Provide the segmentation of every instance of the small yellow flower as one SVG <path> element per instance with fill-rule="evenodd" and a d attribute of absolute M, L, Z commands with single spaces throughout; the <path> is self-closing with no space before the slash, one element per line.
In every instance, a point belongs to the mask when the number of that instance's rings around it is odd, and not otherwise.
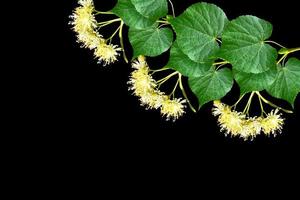
<path fill-rule="evenodd" d="M 87 32 L 83 32 L 77 35 L 77 41 L 78 43 L 82 43 L 82 47 L 86 48 L 91 49 L 91 50 L 96 48 L 101 44 L 105 42 L 105 40 L 101 37 L 103 36 L 94 31 L 85 31 Z"/>
<path fill-rule="evenodd" d="M 128 90 L 133 90 L 135 95 L 139 97 L 145 96 L 146 94 L 146 97 L 148 93 L 153 93 L 157 84 L 156 83 L 155 81 L 149 73 L 149 67 L 145 64 L 143 64 L 136 62 L 132 65 L 137 69 L 131 73 L 130 79 L 128 83 L 132 86 L 128 88 L 130 89 Z"/>
<path fill-rule="evenodd" d="M 244 120 L 242 127 L 242 131 L 240 133 L 240 137 L 244 138 L 244 140 L 250 139 L 252 140 L 258 135 L 261 133 L 261 127 L 260 118 L 257 118 L 253 117 L 255 118 L 250 118 L 246 120 Z"/>
<path fill-rule="evenodd" d="M 221 103 L 221 101 L 217 100 L 215 100 L 214 103 L 214 108 L 213 106 L 212 112 L 213 116 L 218 116 L 223 113 L 225 108 L 225 104 Z"/>
<path fill-rule="evenodd" d="M 221 127 L 221 131 L 225 131 L 227 133 L 225 134 L 230 134 L 234 136 L 239 136 L 243 129 L 243 125 L 245 117 L 243 114 L 235 111 L 231 111 L 231 108 L 227 105 L 224 104 L 219 101 L 215 101 L 214 104 L 215 108 L 213 108 L 213 115 L 215 116 L 219 116 L 218 119 L 219 126 Z"/>
<path fill-rule="evenodd" d="M 186 100 L 178 99 L 174 98 L 176 99 L 167 99 L 162 102 L 161 110 L 161 114 L 166 117 L 167 121 L 168 120 L 172 119 L 174 121 L 176 120 L 184 114 L 185 112 L 184 110 L 186 106 L 183 104 L 187 101 Z"/>
<path fill-rule="evenodd" d="M 164 101 L 165 101 L 169 98 L 165 94 L 157 90 L 156 90 L 152 89 L 154 90 L 149 90 L 142 95 L 140 97 L 141 104 L 142 106 L 146 106 L 147 109 L 157 109 L 161 107 Z"/>
<path fill-rule="evenodd" d="M 143 68 L 148 66 L 146 62 L 146 60 L 144 56 L 139 56 L 137 60 L 132 62 L 132 68 L 137 69 Z M 149 71 L 149 69 L 147 69 L 148 71 L 146 72 L 148 75 Z"/>
<path fill-rule="evenodd" d="M 72 15 L 69 17 L 73 20 L 69 24 L 73 25 L 73 29 L 77 34 L 77 40 L 78 42 L 83 44 L 83 46 L 92 49 L 96 47 L 99 43 L 104 41 L 101 35 L 95 32 L 96 24 L 97 22 L 93 14 L 94 10 L 94 5 L 92 0 L 82 0 L 80 1 L 79 2 L 80 6 L 76 8 Z"/>
<path fill-rule="evenodd" d="M 284 119 L 282 117 L 281 119 L 281 114 L 277 114 L 279 110 L 277 109 L 274 111 L 273 109 L 267 116 L 267 117 L 261 120 L 261 125 L 264 133 L 269 136 L 270 134 L 276 135 L 278 131 L 278 133 L 281 133 L 282 127 L 284 123 Z"/>
<path fill-rule="evenodd" d="M 104 63 L 104 66 L 109 64 L 113 63 L 118 60 L 117 58 L 119 55 L 118 51 L 122 51 L 123 50 L 116 45 L 108 44 L 104 43 L 100 43 L 95 50 L 94 54 L 97 59 L 98 57 L 99 63 Z"/>
<path fill-rule="evenodd" d="M 118 45 L 107 44 L 103 36 L 96 31 L 97 23 L 94 14 L 93 14 L 95 10 L 93 0 L 80 0 L 79 3 L 80 6 L 76 8 L 72 15 L 70 16 L 72 20 L 69 24 L 73 25 L 73 29 L 77 35 L 77 42 L 82 43 L 82 47 L 88 48 L 92 50 L 93 48 L 95 57 L 99 60 L 99 63 L 104 63 L 104 65 L 114 63 L 119 55 L 119 53 L 122 49 L 117 46 Z"/>
<path fill-rule="evenodd" d="M 93 0 L 79 0 L 78 3 L 79 4 L 83 6 L 89 6 L 93 5 Z"/>
<path fill-rule="evenodd" d="M 129 86 L 129 90 L 133 90 L 134 95 L 140 98 L 141 105 L 145 106 L 147 110 L 148 109 L 160 109 L 162 115 L 166 117 L 167 120 L 173 119 L 173 122 L 185 113 L 184 108 L 187 107 L 183 104 L 187 101 L 186 100 L 176 99 L 170 99 L 170 97 L 166 95 L 162 92 L 157 89 L 157 83 L 150 74 L 150 70 L 148 65 L 145 60 L 146 57 L 140 56 L 137 61 L 132 62 L 132 66 L 135 70 L 131 74 L 130 79 L 128 82 Z"/>
<path fill-rule="evenodd" d="M 263 133 L 269 136 L 271 134 L 276 135 L 277 132 L 281 132 L 284 123 L 284 119 L 281 118 L 281 114 L 278 114 L 278 109 L 272 111 L 265 117 L 250 117 L 246 118 L 244 114 L 236 111 L 232 111 L 230 107 L 224 104 L 219 101 L 214 101 L 214 107 L 212 111 L 213 115 L 218 117 L 218 121 L 220 128 L 221 126 L 221 131 L 226 131 L 226 134 L 230 134 L 233 136 L 238 136 L 244 138 L 245 140 L 249 139 L 253 140 L 259 134 Z"/>

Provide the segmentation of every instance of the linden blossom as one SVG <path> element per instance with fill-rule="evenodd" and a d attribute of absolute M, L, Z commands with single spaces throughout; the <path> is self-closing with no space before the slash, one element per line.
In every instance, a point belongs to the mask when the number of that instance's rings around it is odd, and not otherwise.
<path fill-rule="evenodd" d="M 284 119 L 281 118 L 281 114 L 277 114 L 279 110 L 273 110 L 265 117 L 257 117 L 259 118 L 253 117 L 247 118 L 245 114 L 231 109 L 231 107 L 219 101 L 214 101 L 214 107 L 212 111 L 214 116 L 218 116 L 218 121 L 220 128 L 221 126 L 221 131 L 226 131 L 226 134 L 230 134 L 233 136 L 239 136 L 245 140 L 250 139 L 254 139 L 258 135 L 262 133 L 269 136 L 272 135 L 276 136 L 277 133 L 281 133 L 282 127 L 284 123 Z"/>
<path fill-rule="evenodd" d="M 112 37 L 114 36 L 116 32 L 112 35 L 109 39 L 105 40 L 102 35 L 97 32 L 96 29 L 98 25 L 94 15 L 95 10 L 93 0 L 81 0 L 78 2 L 80 6 L 76 8 L 74 12 L 70 17 L 73 21 L 69 22 L 73 27 L 74 32 L 76 32 L 77 36 L 77 41 L 83 45 L 81 46 L 89 49 L 94 50 L 94 55 L 99 61 L 99 63 L 103 63 L 105 65 L 103 66 L 113 63 L 118 60 L 117 58 L 119 55 L 118 51 L 122 51 L 122 48 L 120 48 L 116 45 L 106 43 L 107 41 L 111 41 Z M 100 27 L 105 26 L 117 21 L 121 21 L 120 19 L 116 19 L 103 23 L 101 23 Z M 121 28 L 121 25 L 117 30 L 118 32 Z"/>
<path fill-rule="evenodd" d="M 100 43 L 98 47 L 95 51 L 94 54 L 96 58 L 98 58 L 100 63 L 104 62 L 104 66 L 114 62 L 118 60 L 117 57 L 119 55 L 118 51 L 122 51 L 123 50 L 116 45 L 111 45 L 113 44 L 108 45 L 105 43 Z"/>
<path fill-rule="evenodd" d="M 105 66 L 116 62 L 122 51 L 124 61 L 128 63 L 124 47 L 123 34 L 123 28 L 126 23 L 129 29 L 128 36 L 135 57 L 142 55 L 154 57 L 170 50 L 170 56 L 168 65 L 158 70 L 151 70 L 144 56 L 139 56 L 132 64 L 133 71 L 130 75 L 129 88 L 139 99 L 141 105 L 148 109 L 158 109 L 164 118 L 175 121 L 185 114 L 186 104 L 192 111 L 197 112 L 189 100 L 183 86 L 182 75 L 186 76 L 191 90 L 199 100 L 199 108 L 209 102 L 214 101 L 213 115 L 218 117 L 218 124 L 225 135 L 237 136 L 246 140 L 253 139 L 258 135 L 263 134 L 270 136 L 281 132 L 284 121 L 279 112 L 293 113 L 293 111 L 279 107 L 262 96 L 259 91 L 265 91 L 273 97 L 285 100 L 293 105 L 300 90 L 300 60 L 296 58 L 286 59 L 290 54 L 299 51 L 300 48 L 287 48 L 276 42 L 269 40 L 273 29 L 272 23 L 251 15 L 245 15 L 232 19 L 227 18 L 223 10 L 214 4 L 199 2 L 189 7 L 180 16 L 176 16 L 171 0 L 158 0 L 151 4 L 142 0 L 129 1 L 118 0 L 117 4 L 111 11 L 103 12 L 95 9 L 93 0 L 78 0 L 79 5 L 73 12 L 70 23 L 77 37 L 77 41 L 83 47 L 94 51 L 94 55 L 98 62 Z M 220 101 L 232 88 L 234 81 L 239 85 L 242 96 L 234 105 L 230 106 L 225 104 Z M 260 116 L 249 117 L 249 112 L 254 95 L 258 97 L 261 112 Z M 98 32 L 102 28 L 115 23 L 120 23 L 118 27 L 109 37 L 104 36 Z M 174 77 L 178 79 L 170 94 L 160 91 L 160 87 Z M 250 94 L 243 112 L 236 111 L 236 107 L 244 96 Z M 110 20 L 97 22 L 95 15 L 116 15 L 117 17 Z M 156 73 L 166 70 L 175 70 L 160 80 L 155 80 Z M 268 113 L 264 111 L 263 103 L 276 109 Z M 112 43 L 114 36 L 120 37 L 120 47 Z M 184 98 L 176 98 L 175 93 L 179 87 Z M 168 1 L 172 10 L 173 18 L 168 13 Z M 275 45 L 283 49 L 278 50 L 269 44 Z M 211 58 L 220 58 L 217 61 Z M 245 49 L 244 44 L 249 44 Z M 282 56 L 277 59 L 278 55 Z"/>
<path fill-rule="evenodd" d="M 170 97 L 175 94 L 173 93 L 177 87 L 177 83 L 174 89 L 170 95 L 165 95 L 165 93 L 158 90 L 157 86 L 158 86 L 173 76 L 172 74 L 163 79 L 162 79 L 161 83 L 157 82 L 153 78 L 150 74 L 150 70 L 143 56 L 139 56 L 137 61 L 132 62 L 132 66 L 135 70 L 131 73 L 130 80 L 128 83 L 130 85 L 129 90 L 132 90 L 134 95 L 140 98 L 141 105 L 145 105 L 147 109 L 160 109 L 162 115 L 166 117 L 167 120 L 171 120 L 175 121 L 185 113 L 184 109 L 187 107 L 183 104 L 187 101 L 176 98 L 171 99 Z"/>

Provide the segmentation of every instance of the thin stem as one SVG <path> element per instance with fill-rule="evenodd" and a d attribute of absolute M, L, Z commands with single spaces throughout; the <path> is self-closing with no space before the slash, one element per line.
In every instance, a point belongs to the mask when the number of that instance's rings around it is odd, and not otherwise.
<path fill-rule="evenodd" d="M 213 63 L 214 66 L 218 65 L 222 65 L 229 64 L 229 62 L 227 61 L 221 61 L 223 62 L 219 62 Z"/>
<path fill-rule="evenodd" d="M 158 30 L 159 29 L 162 27 L 168 25 L 166 24 L 160 24 L 162 25 L 158 26 Z"/>
<path fill-rule="evenodd" d="M 285 61 L 287 57 L 287 56 L 283 58 L 282 63 L 283 67 L 285 65 Z"/>
<path fill-rule="evenodd" d="M 107 40 L 109 40 L 111 43 L 111 41 L 116 34 L 117 34 L 121 27 L 121 24 L 117 29 Z"/>
<path fill-rule="evenodd" d="M 179 86 L 181 90 L 183 95 L 187 101 L 189 106 L 191 110 L 195 113 L 198 112 L 196 110 L 192 105 L 189 99 L 188 98 L 182 83 L 182 76 L 183 75 L 179 74 Z"/>
<path fill-rule="evenodd" d="M 173 16 L 175 19 L 175 13 L 173 4 L 171 0 L 168 0 L 171 6 Z"/>
<path fill-rule="evenodd" d="M 176 90 L 179 83 L 179 81 L 180 77 L 179 77 L 176 83 L 174 88 L 169 96 L 173 95 L 173 99 L 174 98 L 174 94 Z"/>
<path fill-rule="evenodd" d="M 164 24 L 166 25 L 169 25 L 170 23 L 168 21 L 158 20 L 155 22 Z"/>
<path fill-rule="evenodd" d="M 300 51 L 300 47 L 296 48 L 286 49 L 287 50 L 282 53 L 283 55 L 277 63 L 278 65 L 282 60 L 284 64 L 285 59 L 290 53 L 294 53 L 295 52 Z"/>
<path fill-rule="evenodd" d="M 261 109 L 261 117 L 263 117 L 263 114 L 267 114 L 266 113 L 264 110 L 261 98 L 258 94 L 258 97 Z M 258 93 L 257 91 L 256 94 Z"/>
<path fill-rule="evenodd" d="M 269 40 L 264 42 L 269 43 L 271 43 L 276 45 L 282 48 L 286 48 L 284 46 L 274 41 Z"/>
<path fill-rule="evenodd" d="M 250 97 L 249 100 L 249 105 L 247 109 L 246 113 L 249 114 L 249 112 L 251 105 L 254 94 L 254 92 L 252 92 Z"/>
<path fill-rule="evenodd" d="M 292 48 L 288 50 L 288 53 L 292 53 L 298 51 L 300 51 L 300 47 L 296 48 Z"/>
<path fill-rule="evenodd" d="M 250 107 L 251 103 L 254 93 L 255 92 L 251 92 L 251 94 L 249 98 L 245 108 L 244 109 L 243 113 L 246 114 L 248 114 Z"/>
<path fill-rule="evenodd" d="M 121 23 L 119 31 L 120 44 L 123 51 L 123 57 L 126 63 L 128 63 L 128 61 L 125 51 L 123 39 L 122 35 L 124 23 L 122 20 Z"/>
<path fill-rule="evenodd" d="M 267 100 L 258 92 L 255 93 L 261 98 L 261 100 L 267 104 L 268 104 L 273 107 L 283 111 L 287 113 L 293 113 L 293 111 L 282 108 L 278 106 Z"/>
<path fill-rule="evenodd" d="M 151 70 L 149 71 L 153 73 L 151 73 L 152 75 L 158 72 L 165 71 L 165 70 L 169 70 L 169 68 L 163 67 L 163 68 L 156 70 Z"/>
<path fill-rule="evenodd" d="M 234 105 L 231 106 L 231 108 L 236 108 L 236 107 L 241 100 L 242 100 L 245 95 L 246 94 L 243 94 Z"/>
<path fill-rule="evenodd" d="M 159 87 L 173 76 L 179 74 L 179 72 L 175 71 L 177 72 L 174 72 L 171 74 L 157 81 L 158 84 L 159 82 Z"/>
<path fill-rule="evenodd" d="M 96 11 L 95 15 L 102 14 L 106 14 L 111 15 L 115 13 L 112 12 L 108 12 L 110 11 L 105 12 L 101 11 Z"/>
<path fill-rule="evenodd" d="M 216 42 L 217 40 L 221 45 L 222 43 L 222 41 L 218 38 L 216 38 Z"/>
<path fill-rule="evenodd" d="M 222 66 L 227 65 L 225 64 L 221 64 L 223 65 L 219 65 L 216 69 L 216 71 L 220 69 Z"/>
<path fill-rule="evenodd" d="M 122 21 L 121 18 L 116 18 L 118 19 L 115 19 L 107 21 L 97 23 L 97 25 L 104 26 L 108 25 L 112 23 Z"/>
<path fill-rule="evenodd" d="M 284 54 L 279 60 L 277 63 L 278 64 L 287 57 L 288 54 Z"/>

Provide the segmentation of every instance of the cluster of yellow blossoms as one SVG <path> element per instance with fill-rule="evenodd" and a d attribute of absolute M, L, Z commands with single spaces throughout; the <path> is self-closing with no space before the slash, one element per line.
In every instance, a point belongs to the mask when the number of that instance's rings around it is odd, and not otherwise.
<path fill-rule="evenodd" d="M 278 114 L 278 109 L 272 111 L 265 117 L 247 117 L 243 113 L 232 110 L 230 106 L 224 104 L 219 101 L 214 101 L 213 115 L 218 117 L 218 121 L 220 128 L 221 126 L 221 131 L 225 131 L 226 134 L 230 134 L 233 136 L 238 136 L 244 138 L 245 140 L 249 139 L 253 139 L 261 133 L 263 133 L 269 136 L 272 135 L 276 136 L 277 133 L 281 133 L 283 123 L 285 119 L 281 118 L 281 114 Z"/>
<path fill-rule="evenodd" d="M 116 62 L 119 55 L 119 53 L 117 53 L 123 49 L 117 47 L 117 45 L 107 44 L 106 40 L 96 30 L 97 26 L 97 22 L 93 13 L 95 10 L 93 0 L 79 0 L 79 8 L 78 6 L 70 17 L 72 20 L 69 24 L 73 25 L 73 29 L 77 34 L 77 41 L 82 44 L 82 47 L 88 48 L 94 51 L 94 55 L 99 61 L 105 65 Z"/>
<path fill-rule="evenodd" d="M 160 109 L 161 114 L 168 120 L 172 119 L 174 121 L 176 120 L 186 112 L 184 110 L 186 106 L 184 104 L 186 100 L 176 98 L 172 99 L 167 95 L 157 89 L 158 84 L 153 78 L 150 73 L 150 69 L 143 56 L 139 56 L 138 60 L 133 62 L 132 66 L 135 70 L 131 74 L 129 84 L 130 85 L 129 90 L 133 91 L 134 95 L 140 98 L 141 105 L 146 106 L 147 109 Z"/>

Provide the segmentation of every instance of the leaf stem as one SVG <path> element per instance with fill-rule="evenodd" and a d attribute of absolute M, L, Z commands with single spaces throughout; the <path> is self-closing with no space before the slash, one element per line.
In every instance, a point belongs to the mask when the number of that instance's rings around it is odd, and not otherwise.
<path fill-rule="evenodd" d="M 221 61 L 223 62 L 219 62 L 213 63 L 213 66 L 220 65 L 230 64 L 229 63 L 228 61 Z"/>
<path fill-rule="evenodd" d="M 124 43 L 122 35 L 124 23 L 121 19 L 121 23 L 119 31 L 120 44 L 123 51 L 123 57 L 126 63 L 128 63 L 128 60 L 125 52 Z"/>
<path fill-rule="evenodd" d="M 221 45 L 222 43 L 222 41 L 218 38 L 216 38 L 216 42 L 217 40 Z"/>
<path fill-rule="evenodd" d="M 227 64 L 223 64 L 219 65 L 216 69 L 217 72 L 222 66 L 226 65 Z"/>
<path fill-rule="evenodd" d="M 169 25 L 170 23 L 168 21 L 160 20 L 155 21 L 158 23 L 166 24 L 164 25 Z"/>
<path fill-rule="evenodd" d="M 284 46 L 274 41 L 269 40 L 264 42 L 269 43 L 271 43 L 276 45 L 282 48 L 286 48 Z"/>
<path fill-rule="evenodd" d="M 173 16 L 175 19 L 175 12 L 173 4 L 171 0 L 168 0 L 171 6 Z"/>
<path fill-rule="evenodd" d="M 183 95 L 187 101 L 189 106 L 191 110 L 195 113 L 197 112 L 195 108 L 193 106 L 188 98 L 182 83 L 182 76 L 179 72 L 179 86 L 181 90 Z"/>
<path fill-rule="evenodd" d="M 278 60 L 277 65 L 283 60 L 287 57 L 288 53 L 286 54 L 285 54 Z"/>

